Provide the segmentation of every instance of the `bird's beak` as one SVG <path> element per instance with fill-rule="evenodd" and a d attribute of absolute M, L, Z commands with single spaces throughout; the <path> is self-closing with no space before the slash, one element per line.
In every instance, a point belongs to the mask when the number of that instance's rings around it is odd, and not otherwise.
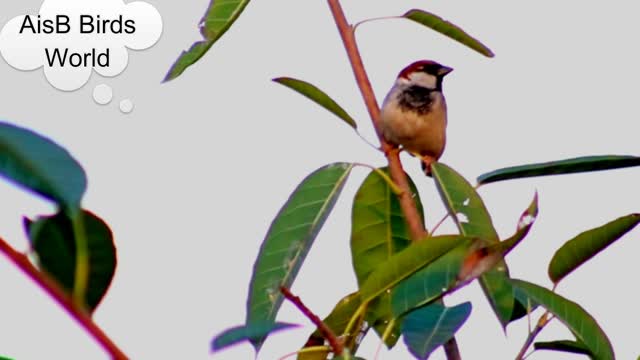
<path fill-rule="evenodd" d="M 441 66 L 439 70 L 438 68 L 438 76 L 442 77 L 448 74 L 454 69 L 446 66 Z"/>

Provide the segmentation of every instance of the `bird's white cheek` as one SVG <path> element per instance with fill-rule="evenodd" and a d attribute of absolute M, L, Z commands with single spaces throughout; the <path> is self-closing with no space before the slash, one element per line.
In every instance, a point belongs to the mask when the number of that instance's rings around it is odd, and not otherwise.
<path fill-rule="evenodd" d="M 435 89 L 437 85 L 437 78 L 433 75 L 422 72 L 414 72 L 409 76 L 411 85 L 416 85 L 430 89 Z"/>

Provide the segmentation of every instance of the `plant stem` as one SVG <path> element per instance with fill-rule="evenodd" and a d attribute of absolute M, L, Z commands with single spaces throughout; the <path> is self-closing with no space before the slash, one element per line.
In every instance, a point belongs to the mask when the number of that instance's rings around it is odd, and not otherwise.
<path fill-rule="evenodd" d="M 365 19 L 358 22 L 353 25 L 354 31 L 361 25 L 365 23 L 376 21 L 384 20 L 401 19 L 404 17 L 400 16 L 385 16 L 383 17 L 377 17 Z"/>
<path fill-rule="evenodd" d="M 0 238 L 0 252 L 4 253 L 18 268 L 28 276 L 50 296 L 61 306 L 68 312 L 70 316 L 76 320 L 86 331 L 90 335 L 102 346 L 105 351 L 109 353 L 112 359 L 123 360 L 128 358 L 106 334 L 94 323 L 89 314 L 83 308 L 78 306 L 73 302 L 71 297 L 60 287 L 56 281 L 45 273 L 39 270 L 32 265 L 27 256 L 14 250 L 4 239 Z"/>
<path fill-rule="evenodd" d="M 353 163 L 354 165 L 368 168 L 380 176 L 387 184 L 395 195 L 399 195 L 402 193 L 402 189 L 400 189 L 386 173 L 379 168 L 367 164 L 361 163 Z"/>
<path fill-rule="evenodd" d="M 538 322 L 532 331 L 530 331 L 520 351 L 516 356 L 515 360 L 523 360 L 529 347 L 533 344 L 534 341 L 537 336 L 551 319 L 548 316 L 550 312 L 545 312 L 540 318 Z"/>
<path fill-rule="evenodd" d="M 72 291 L 72 300 L 75 305 L 79 307 L 86 307 L 85 296 L 89 278 L 89 256 L 88 243 L 84 223 L 84 213 L 80 209 L 69 212 L 71 219 L 74 238 L 77 251 L 76 252 L 76 260 L 74 278 L 74 285 Z"/>
<path fill-rule="evenodd" d="M 281 286 L 280 290 L 284 297 L 295 305 L 319 330 L 322 335 L 329 343 L 335 356 L 341 355 L 343 351 L 343 346 L 331 329 L 316 315 L 307 307 L 304 304 L 299 297 L 292 294 L 288 288 Z"/>
<path fill-rule="evenodd" d="M 398 149 L 387 143 L 381 133 L 379 116 L 380 110 L 361 58 L 355 38 L 354 29 L 348 22 L 341 6 L 339 0 L 327 0 L 330 9 L 347 53 L 357 83 L 381 145 L 382 150 L 387 158 L 391 177 L 394 182 L 402 189 L 402 193 L 398 195 L 400 205 L 411 234 L 412 240 L 417 241 L 426 238 L 428 234 L 421 219 L 415 203 L 404 171 L 401 164 Z M 448 360 L 456 360 L 461 359 L 455 337 L 453 337 L 443 346 Z"/>
<path fill-rule="evenodd" d="M 391 177 L 396 184 L 404 191 L 399 196 L 399 201 L 414 242 L 423 238 L 428 234 L 424 228 L 411 193 L 404 171 L 400 162 L 399 151 L 385 141 L 381 133 L 379 121 L 379 117 L 380 111 L 372 87 L 365 70 L 356 42 L 353 29 L 348 23 L 341 6 L 338 0 L 327 0 L 344 45 L 359 88 L 384 153 L 388 160 Z"/>

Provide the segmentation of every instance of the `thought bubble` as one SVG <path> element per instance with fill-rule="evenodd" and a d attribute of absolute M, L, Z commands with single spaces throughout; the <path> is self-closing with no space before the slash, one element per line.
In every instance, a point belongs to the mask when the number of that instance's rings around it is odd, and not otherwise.
<path fill-rule="evenodd" d="M 40 9 L 39 14 L 17 16 L 7 22 L 0 33 L 0 54 L 13 68 L 28 71 L 44 67 L 44 73 L 49 83 L 60 90 L 69 91 L 77 90 L 89 80 L 93 69 L 102 76 L 113 77 L 123 72 L 128 63 L 128 49 L 141 50 L 151 47 L 158 41 L 162 31 L 162 20 L 158 11 L 150 4 L 140 1 L 125 4 L 122 0 L 45 0 Z"/>
<path fill-rule="evenodd" d="M 113 97 L 113 91 L 111 87 L 105 84 L 100 84 L 95 87 L 93 92 L 93 96 L 94 100 L 97 104 L 104 105 L 110 103 Z"/>
<path fill-rule="evenodd" d="M 122 113 L 127 114 L 131 113 L 133 110 L 134 106 L 133 102 L 129 99 L 125 99 L 121 101 L 119 107 Z"/>

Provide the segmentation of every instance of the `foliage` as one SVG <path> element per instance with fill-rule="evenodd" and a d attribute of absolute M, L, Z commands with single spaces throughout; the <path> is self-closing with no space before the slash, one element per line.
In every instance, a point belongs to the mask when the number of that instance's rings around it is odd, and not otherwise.
<path fill-rule="evenodd" d="M 435 350 L 449 343 L 471 314 L 473 305 L 468 301 L 455 306 L 444 306 L 443 298 L 477 279 L 502 328 L 540 307 L 546 311 L 537 325 L 538 332 L 552 319 L 557 319 L 569 329 L 576 339 L 534 343 L 534 349 L 581 353 L 599 359 L 615 359 L 614 350 L 604 330 L 582 306 L 557 293 L 556 286 L 571 273 L 635 227 L 640 221 L 640 214 L 633 213 L 581 233 L 561 246 L 550 261 L 549 276 L 555 287 L 551 289 L 510 277 L 506 256 L 527 237 L 538 215 L 537 195 L 520 216 L 514 234 L 503 241 L 498 235 L 490 213 L 477 190 L 480 185 L 521 178 L 606 170 L 640 165 L 640 158 L 626 155 L 598 155 L 503 168 L 479 176 L 475 187 L 454 169 L 442 163 L 433 164 L 431 172 L 435 186 L 457 230 L 454 234 L 435 235 L 425 232 L 418 237 L 409 224 L 413 218 L 424 228 L 424 208 L 417 183 L 405 173 L 388 150 L 391 146 L 380 138 L 389 167 L 372 168 L 359 188 L 352 203 L 351 221 L 351 257 L 358 288 L 341 300 L 324 320 L 303 311 L 318 328 L 301 347 L 299 360 L 355 359 L 360 341 L 372 328 L 389 348 L 397 346 L 400 335 L 415 358 L 426 359 Z M 25 253 L 19 253 L 0 238 L 0 248 L 10 259 L 59 302 L 116 358 L 126 358 L 92 323 L 90 316 L 106 294 L 116 269 L 117 259 L 113 234 L 105 221 L 81 206 L 87 182 L 85 171 L 68 151 L 49 139 L 30 130 L 0 121 L 0 176 L 21 188 L 56 204 L 56 212 L 24 220 L 25 230 L 31 243 L 35 268 Z M 257 353 L 270 334 L 296 326 L 275 320 L 284 299 L 281 290 L 291 286 L 356 164 L 337 162 L 319 168 L 302 180 L 273 220 L 262 242 L 250 282 L 245 323 L 224 332 L 212 340 L 211 349 L 218 350 L 243 341 L 251 341 Z M 181 54 L 164 79 L 173 80 L 204 56 L 235 22 L 248 4 L 248 0 L 212 1 L 199 26 L 203 39 Z M 487 57 L 493 57 L 493 51 L 458 26 L 424 10 L 413 9 L 400 16 L 444 35 Z M 358 123 L 335 101 L 313 84 L 288 77 L 273 79 L 319 104 L 357 131 Z M 354 27 L 347 25 L 338 0 L 328 0 L 357 76 L 367 76 L 359 60 L 353 33 Z M 365 81 L 358 81 L 367 103 L 375 103 Z M 324 342 L 338 338 L 342 347 L 326 347 Z M 535 332 L 528 335 L 523 352 L 534 342 Z M 330 261 L 346 261 L 341 255 Z M 374 110 L 371 115 L 376 127 Z"/>
<path fill-rule="evenodd" d="M 357 291 L 343 298 L 323 321 L 313 314 L 304 313 L 319 326 L 300 351 L 298 360 L 324 360 L 334 351 L 334 358 L 353 358 L 361 338 L 372 328 L 390 349 L 395 346 L 399 336 L 403 336 L 411 353 L 418 359 L 425 359 L 434 350 L 448 342 L 471 314 L 471 302 L 448 308 L 442 304 L 442 298 L 477 279 L 503 328 L 540 306 L 565 324 L 576 337 L 575 341 L 536 343 L 536 349 L 583 352 L 602 359 L 613 358 L 613 350 L 603 330 L 583 308 L 551 290 L 520 280 L 511 279 L 505 256 L 526 237 L 538 214 L 537 195 L 520 217 L 514 236 L 501 241 L 493 224 L 491 215 L 477 190 L 480 185 L 520 178 L 605 170 L 640 165 L 637 157 L 611 155 L 586 157 L 504 168 L 478 176 L 478 184 L 474 186 L 452 168 L 442 163 L 432 164 L 431 173 L 442 200 L 458 230 L 456 234 L 416 236 L 409 227 L 409 217 L 417 217 L 424 228 L 423 206 L 416 183 L 406 173 L 400 173 L 406 185 L 397 182 L 399 173 L 393 173 L 393 158 L 385 153 L 391 167 L 372 170 L 358 189 L 352 205 L 351 258 L 358 285 Z M 249 293 L 247 322 L 240 330 L 265 321 L 273 326 L 282 298 L 277 287 L 291 285 L 330 209 L 322 204 L 332 204 L 340 194 L 340 189 L 353 164 L 342 164 L 342 170 L 322 182 L 327 188 L 322 194 L 301 192 L 321 169 L 305 179 L 273 221 L 257 258 Z M 550 278 L 556 283 L 634 227 L 640 221 L 637 214 L 632 214 L 579 235 L 561 247 L 549 265 Z M 432 29 L 488 57 L 495 56 L 488 47 L 458 26 L 424 10 L 412 9 L 400 17 Z M 361 64 L 352 32 L 355 27 L 347 24 L 338 1 L 330 0 L 329 4 L 345 45 L 365 101 L 368 105 L 375 102 L 367 86 L 366 74 Z M 275 81 L 299 93 L 328 110 L 357 131 L 357 122 L 327 94 L 311 83 L 288 77 L 278 77 Z M 228 14 L 216 17 L 211 11 L 207 15 L 218 20 L 221 28 L 229 25 L 236 19 Z M 324 346 L 328 335 L 341 338 L 344 349 Z M 258 351 L 268 332 L 250 340 Z M 208 41 L 205 47 L 189 60 L 187 66 L 196 61 L 212 44 Z M 292 217 L 287 209 L 305 209 L 304 217 Z M 236 2 L 234 17 L 243 9 L 247 2 Z M 408 195 L 413 205 L 402 204 L 401 198 Z M 224 31 L 214 32 L 213 41 L 217 40 Z M 184 56 L 173 67 L 179 69 Z M 375 112 L 369 108 L 375 126 Z M 531 338 L 524 346 L 523 351 L 531 345 Z M 381 137 L 383 150 L 387 146 Z M 289 233 L 288 229 L 301 229 Z"/>

